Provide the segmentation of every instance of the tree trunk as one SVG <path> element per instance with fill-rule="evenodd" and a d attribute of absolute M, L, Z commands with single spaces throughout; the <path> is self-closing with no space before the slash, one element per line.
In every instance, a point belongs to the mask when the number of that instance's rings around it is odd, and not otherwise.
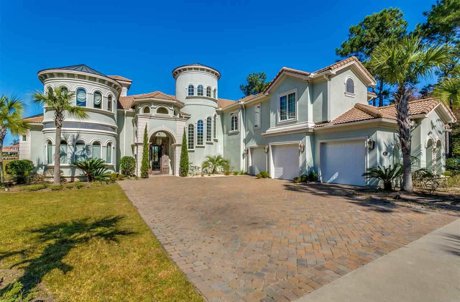
<path fill-rule="evenodd" d="M 409 98 L 409 94 L 404 86 L 399 86 L 396 98 L 396 103 L 397 119 L 401 149 L 403 157 L 403 171 L 402 190 L 408 192 L 412 192 L 413 190 L 411 168 L 411 126 L 409 116 L 409 106 L 408 102 Z"/>
<path fill-rule="evenodd" d="M 61 180 L 60 177 L 60 149 L 62 124 L 56 123 L 55 143 L 54 164 L 54 184 L 55 184 L 59 185 Z"/>
<path fill-rule="evenodd" d="M 0 137 L 0 184 L 4 182 L 3 162 L 3 145 L 4 137 Z"/>

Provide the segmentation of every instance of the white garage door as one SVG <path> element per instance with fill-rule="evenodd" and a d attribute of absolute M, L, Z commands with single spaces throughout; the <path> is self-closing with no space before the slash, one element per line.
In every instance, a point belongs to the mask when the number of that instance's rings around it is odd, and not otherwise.
<path fill-rule="evenodd" d="M 360 140 L 358 141 L 348 141 L 340 142 L 322 143 L 320 149 L 321 173 L 323 182 L 332 183 L 356 185 L 365 185 L 365 178 L 361 175 L 365 172 L 366 150 L 364 141 Z"/>
<path fill-rule="evenodd" d="M 256 175 L 262 171 L 267 171 L 266 156 L 266 152 L 265 154 L 264 148 L 251 148 L 251 164 L 249 168 L 249 170 L 252 175 Z"/>
<path fill-rule="evenodd" d="M 273 146 L 272 152 L 273 156 L 274 174 L 274 178 L 289 179 L 299 176 L 299 153 L 297 145 L 282 145 L 278 146 Z"/>

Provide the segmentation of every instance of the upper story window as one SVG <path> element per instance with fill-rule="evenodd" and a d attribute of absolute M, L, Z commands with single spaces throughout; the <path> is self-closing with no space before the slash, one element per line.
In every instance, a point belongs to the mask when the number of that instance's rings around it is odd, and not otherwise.
<path fill-rule="evenodd" d="M 355 92 L 354 86 L 354 82 L 353 79 L 349 78 L 346 80 L 345 87 L 346 85 L 346 90 L 345 90 L 347 94 L 354 94 Z"/>
<path fill-rule="evenodd" d="M 169 112 L 167 108 L 163 107 L 159 107 L 156 112 L 158 114 L 169 114 Z"/>
<path fill-rule="evenodd" d="M 206 121 L 207 121 L 206 124 L 206 140 L 207 142 L 211 142 L 212 138 L 212 118 L 210 117 L 208 117 Z"/>
<path fill-rule="evenodd" d="M 143 113 L 147 113 L 146 114 L 150 113 L 150 107 L 147 106 L 143 108 Z"/>
<path fill-rule="evenodd" d="M 111 112 L 112 112 L 113 108 L 112 110 L 113 104 L 112 95 L 109 95 L 108 97 L 107 106 L 107 110 Z"/>
<path fill-rule="evenodd" d="M 194 126 L 193 124 L 189 124 L 188 127 L 188 149 L 194 149 Z"/>
<path fill-rule="evenodd" d="M 206 95 L 207 97 L 211 97 L 211 88 L 209 85 L 206 89 Z"/>
<path fill-rule="evenodd" d="M 195 92 L 194 90 L 194 86 L 190 84 L 188 87 L 188 96 L 194 96 Z"/>
<path fill-rule="evenodd" d="M 101 147 L 100 143 L 96 141 L 96 142 L 93 143 L 91 153 L 91 157 L 94 158 L 100 159 L 101 157 Z"/>
<path fill-rule="evenodd" d="M 261 124 L 261 104 L 257 104 L 254 108 L 254 128 L 260 128 Z"/>
<path fill-rule="evenodd" d="M 203 96 L 203 86 L 201 85 L 200 84 L 197 88 L 197 95 L 199 96 Z"/>
<path fill-rule="evenodd" d="M 202 120 L 198 120 L 197 125 L 197 145 L 203 145 L 203 139 L 204 125 Z"/>
<path fill-rule="evenodd" d="M 61 93 L 64 94 L 68 94 L 68 90 L 67 87 L 63 86 L 59 87 L 61 88 Z"/>
<path fill-rule="evenodd" d="M 294 93 L 291 93 L 280 96 L 279 103 L 279 120 L 282 121 L 292 120 L 296 118 L 296 94 Z"/>
<path fill-rule="evenodd" d="M 218 89 L 214 88 L 213 93 L 213 98 L 217 98 L 217 90 Z"/>
<path fill-rule="evenodd" d="M 79 106 L 85 107 L 86 105 L 86 92 L 84 88 L 78 88 L 76 91 L 76 105 Z"/>
<path fill-rule="evenodd" d="M 237 131 L 238 129 L 238 118 L 237 113 L 232 113 L 231 116 L 231 131 Z"/>
<path fill-rule="evenodd" d="M 95 91 L 97 92 L 94 92 L 93 104 L 94 108 L 101 109 L 102 101 L 102 95 L 99 91 Z"/>

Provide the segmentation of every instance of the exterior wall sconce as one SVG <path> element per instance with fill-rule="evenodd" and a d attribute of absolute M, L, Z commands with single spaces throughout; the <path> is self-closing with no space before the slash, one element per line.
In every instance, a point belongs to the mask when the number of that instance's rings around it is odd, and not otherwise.
<path fill-rule="evenodd" d="M 369 151 L 370 151 L 374 150 L 375 146 L 375 141 L 371 139 L 368 139 L 367 142 L 367 146 Z"/>
<path fill-rule="evenodd" d="M 265 146 L 264 148 L 264 152 L 267 153 L 268 153 L 269 149 L 269 146 Z"/>
<path fill-rule="evenodd" d="M 246 147 L 243 152 L 243 154 L 247 155 L 249 151 L 248 147 L 247 149 Z"/>
<path fill-rule="evenodd" d="M 302 154 L 303 153 L 305 149 L 305 145 L 301 142 L 299 144 L 299 150 Z"/>

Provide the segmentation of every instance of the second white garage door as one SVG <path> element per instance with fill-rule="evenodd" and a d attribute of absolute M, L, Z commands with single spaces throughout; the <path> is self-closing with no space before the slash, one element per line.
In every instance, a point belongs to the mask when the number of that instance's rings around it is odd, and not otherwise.
<path fill-rule="evenodd" d="M 266 156 L 266 152 L 265 154 L 264 148 L 251 148 L 251 159 L 250 172 L 252 175 L 256 175 L 262 171 L 267 171 Z"/>
<path fill-rule="evenodd" d="M 278 146 L 273 146 L 272 151 L 274 171 L 274 178 L 287 179 L 292 179 L 295 177 L 299 176 L 299 153 L 297 145 L 280 145 Z"/>
<path fill-rule="evenodd" d="M 323 182 L 332 183 L 356 185 L 365 185 L 365 179 L 362 175 L 365 171 L 366 152 L 364 140 L 358 140 L 356 141 L 346 141 L 326 143 L 322 143 L 320 147 L 321 174 Z"/>

